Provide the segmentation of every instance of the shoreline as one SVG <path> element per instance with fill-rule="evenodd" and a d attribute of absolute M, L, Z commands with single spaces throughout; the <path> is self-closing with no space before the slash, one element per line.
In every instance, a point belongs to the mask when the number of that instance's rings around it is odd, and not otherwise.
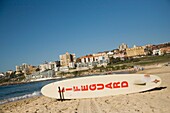
<path fill-rule="evenodd" d="M 57 77 L 56 77 L 54 78 L 47 78 L 40 80 L 35 80 L 27 82 L 12 82 L 4 83 L 0 84 L 0 86 L 6 86 L 11 85 L 24 84 L 32 83 L 37 82 L 39 82 L 52 80 L 62 79 Z"/>
<path fill-rule="evenodd" d="M 26 82 L 9 82 L 1 83 L 0 86 L 17 85 L 18 84 L 25 84 L 29 83 L 38 82 L 52 80 L 62 79 L 69 78 L 73 78 L 76 76 L 69 76 L 65 77 L 67 76 L 61 78 L 61 77 L 48 78 L 45 78 L 37 79 Z M 135 73 L 133 71 L 125 69 L 121 70 L 112 71 L 112 73 L 117 73 L 115 74 L 124 73 Z M 99 75 L 95 73 L 92 73 L 88 75 L 82 75 L 78 77 L 81 77 L 95 75 Z M 107 73 L 100 73 L 101 75 L 104 74 L 102 75 L 109 74 L 111 73 L 107 72 L 109 73 L 105 72 Z"/>
<path fill-rule="evenodd" d="M 34 112 L 39 113 L 44 113 L 57 112 L 55 113 L 64 112 L 68 112 L 72 113 L 79 112 L 77 113 L 85 112 L 86 108 L 90 110 L 88 111 L 95 112 L 117 112 L 115 113 L 129 112 L 134 113 L 139 112 L 160 113 L 169 113 L 170 111 L 170 107 L 169 109 L 170 103 L 170 66 L 161 66 L 163 67 L 155 66 L 151 66 L 148 68 L 146 68 L 142 71 L 135 72 L 141 74 L 141 73 L 146 74 L 151 74 L 159 76 L 162 80 L 162 83 L 160 87 L 153 90 L 140 93 L 129 94 L 125 95 L 120 95 L 104 97 L 88 99 L 81 99 L 67 100 L 62 102 L 55 99 L 46 97 L 42 95 L 43 96 L 37 96 L 12 102 L 7 103 L 0 105 L 0 111 L 2 111 L 2 113 L 9 113 L 11 112 L 16 113 L 21 112 L 26 113 L 30 113 Z"/>

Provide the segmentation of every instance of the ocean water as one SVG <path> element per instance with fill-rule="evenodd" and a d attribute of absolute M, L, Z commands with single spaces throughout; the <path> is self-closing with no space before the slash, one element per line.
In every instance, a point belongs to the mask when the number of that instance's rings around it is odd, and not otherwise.
<path fill-rule="evenodd" d="M 30 97 L 42 95 L 40 91 L 43 86 L 50 83 L 57 81 L 58 80 L 47 80 L 49 81 L 44 81 L 36 82 L 21 84 L 12 85 L 4 86 L 0 86 L 0 104 L 4 104 L 5 103 L 14 101 L 27 98 L 31 98 Z"/>

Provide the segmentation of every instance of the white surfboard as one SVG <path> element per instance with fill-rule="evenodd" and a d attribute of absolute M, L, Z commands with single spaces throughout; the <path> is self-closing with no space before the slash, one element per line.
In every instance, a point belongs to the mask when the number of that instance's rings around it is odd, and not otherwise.
<path fill-rule="evenodd" d="M 157 76 L 153 75 L 135 74 L 114 74 L 112 75 L 108 75 L 92 76 L 76 78 L 59 81 L 52 83 L 49 84 L 45 86 L 41 89 L 42 94 L 48 97 L 60 99 L 68 99 L 87 98 L 91 98 L 107 96 L 114 95 L 122 94 L 126 94 L 140 92 L 152 89 L 158 87 L 161 83 L 161 79 Z"/>

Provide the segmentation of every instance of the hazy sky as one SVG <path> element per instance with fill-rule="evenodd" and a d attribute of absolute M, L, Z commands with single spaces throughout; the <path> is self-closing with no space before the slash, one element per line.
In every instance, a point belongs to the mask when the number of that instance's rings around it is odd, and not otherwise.
<path fill-rule="evenodd" d="M 45 61 L 54 61 L 59 60 L 59 55 L 64 53 L 68 51 L 70 53 L 75 53 L 77 57 L 92 53 L 96 53 L 102 51 L 108 50 L 112 50 L 118 47 L 122 43 L 127 43 L 131 48 L 134 44 L 139 46 L 147 44 L 157 44 L 166 42 L 170 42 L 170 0 L 0 0 L 0 71 L 15 70 L 15 66 L 24 63 L 35 65 L 41 64 Z"/>

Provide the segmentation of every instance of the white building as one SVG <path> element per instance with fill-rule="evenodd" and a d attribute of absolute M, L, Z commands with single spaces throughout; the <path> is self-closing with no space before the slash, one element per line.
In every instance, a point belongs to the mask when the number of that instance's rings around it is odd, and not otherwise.
<path fill-rule="evenodd" d="M 25 63 L 21 64 L 23 65 L 17 66 L 16 67 L 16 72 L 20 72 L 18 71 L 24 72 L 29 69 L 30 65 L 29 65 Z"/>
<path fill-rule="evenodd" d="M 48 65 L 49 65 L 49 69 L 55 69 L 57 67 L 57 63 L 55 62 L 49 62 Z"/>
<path fill-rule="evenodd" d="M 69 68 L 75 68 L 75 63 L 74 62 L 70 62 L 69 64 Z"/>
<path fill-rule="evenodd" d="M 81 64 L 80 63 L 76 65 L 79 67 L 89 66 L 89 67 L 97 65 L 105 65 L 109 62 L 109 58 L 107 53 L 105 52 L 99 52 L 101 53 L 92 54 L 84 56 L 83 56 L 80 58 Z"/>
<path fill-rule="evenodd" d="M 108 57 L 112 57 L 114 54 L 115 53 L 110 51 L 107 53 Z"/>
<path fill-rule="evenodd" d="M 47 62 L 43 64 L 41 64 L 39 65 L 40 71 L 41 72 L 45 71 L 46 70 L 58 70 L 57 63 L 55 62 Z"/>
<path fill-rule="evenodd" d="M 160 49 L 157 49 L 153 50 L 153 55 L 161 55 L 162 54 Z"/>
<path fill-rule="evenodd" d="M 92 55 L 87 55 L 85 56 L 84 56 L 80 58 L 82 63 L 94 62 L 95 60 L 94 61 L 94 56 Z"/>
<path fill-rule="evenodd" d="M 45 64 L 41 64 L 39 65 L 40 71 L 41 72 L 42 72 L 48 69 L 49 69 L 48 63 L 43 63 Z"/>
<path fill-rule="evenodd" d="M 61 68 L 60 66 L 60 71 L 63 72 L 68 72 L 69 70 L 68 66 L 62 66 Z"/>
<path fill-rule="evenodd" d="M 109 59 L 108 54 L 104 52 L 100 52 L 96 54 L 93 54 L 95 61 L 99 63 L 100 64 L 104 63 L 108 63 Z"/>

